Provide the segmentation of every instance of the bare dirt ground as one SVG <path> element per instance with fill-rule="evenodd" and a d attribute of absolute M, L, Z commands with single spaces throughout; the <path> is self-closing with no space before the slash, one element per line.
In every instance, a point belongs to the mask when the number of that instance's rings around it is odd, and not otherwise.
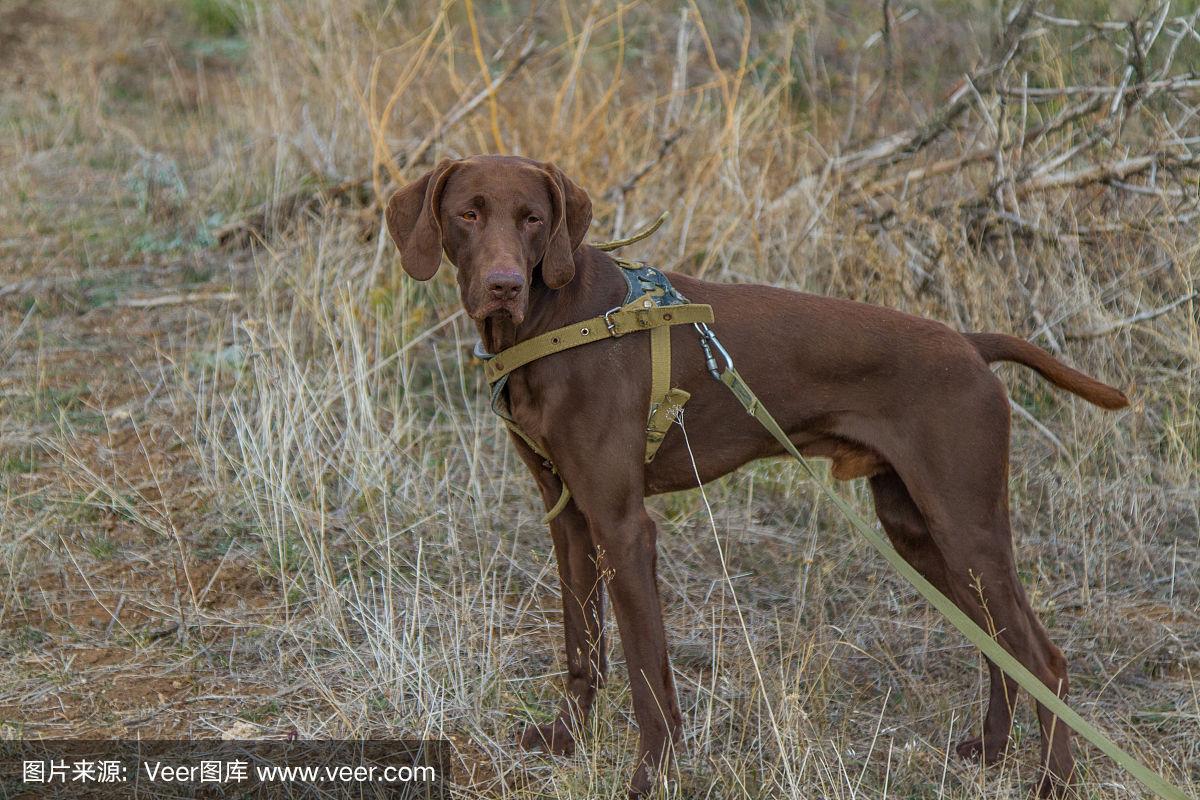
<path fill-rule="evenodd" d="M 160 220 L 141 208 L 155 188 L 137 184 L 139 149 L 121 136 L 142 114 L 136 103 L 116 103 L 104 112 L 105 131 L 52 130 L 53 112 L 40 119 L 29 110 L 34 103 L 52 105 L 60 69 L 77 69 L 74 81 L 98 80 L 67 54 L 86 51 L 93 70 L 116 69 L 129 94 L 147 92 L 179 41 L 142 38 L 164 32 L 154 26 L 108 40 L 78 8 L 28 3 L 6 7 L 0 15 L 5 69 L 0 102 L 6 126 L 29 137 L 47 136 L 49 146 L 39 152 L 27 151 L 28 137 L 7 138 L 0 180 L 6 199 L 0 212 L 0 331 L 0 457 L 4 481 L 3 523 L 8 549 L 0 647 L 5 663 L 0 713 L 7 734 L 36 736 L 213 735 L 277 701 L 281 686 L 232 674 L 219 663 L 247 628 L 271 623 L 274 601 L 253 563 L 230 548 L 230 535 L 211 519 L 212 496 L 199 483 L 194 461 L 183 445 L 192 421 L 166 395 L 174 364 L 189 359 L 195 340 L 233 309 L 223 298 L 245 270 L 226 256 L 155 240 L 158 231 L 180 227 L 167 209 Z M 204 61 L 183 61 L 176 79 L 193 86 Z M 204 78 L 210 85 L 230 79 L 211 63 Z"/>

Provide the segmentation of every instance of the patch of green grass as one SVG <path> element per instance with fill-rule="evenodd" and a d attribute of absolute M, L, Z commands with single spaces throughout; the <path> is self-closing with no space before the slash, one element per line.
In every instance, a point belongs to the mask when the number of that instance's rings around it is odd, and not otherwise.
<path fill-rule="evenodd" d="M 219 559 L 225 556 L 228 552 L 239 540 L 239 533 L 232 529 L 218 528 L 213 530 L 201 532 L 195 545 L 197 554 L 201 558 Z"/>
<path fill-rule="evenodd" d="M 76 494 L 75 495 L 56 499 L 55 504 L 62 508 L 61 515 L 63 519 L 75 522 L 85 522 L 89 523 L 96 522 L 100 519 L 100 510 L 86 495 Z"/>
<path fill-rule="evenodd" d="M 87 544 L 87 548 L 93 557 L 99 560 L 109 560 L 118 552 L 118 545 L 106 536 L 102 535 L 98 535 L 88 540 Z"/>
<path fill-rule="evenodd" d="M 44 491 L 31 493 L 17 496 L 13 500 L 13 507 L 32 513 L 41 512 L 50 506 L 51 502 Z"/>
<path fill-rule="evenodd" d="M 89 386 L 85 383 L 63 388 L 55 387 L 46 387 L 37 399 L 39 406 L 59 411 L 70 411 L 77 410 L 83 406 L 83 400 L 91 391 Z"/>
<path fill-rule="evenodd" d="M 0 472 L 19 474 L 28 474 L 36 472 L 38 468 L 38 462 L 31 455 L 27 458 L 21 454 L 9 453 L 0 458 Z"/>
<path fill-rule="evenodd" d="M 129 106 L 147 103 L 151 98 L 145 85 L 138 77 L 122 76 L 109 84 L 108 99 L 115 102 L 116 106 Z M 109 111 L 117 110 L 110 107 Z"/>
<path fill-rule="evenodd" d="M 1057 409 L 1058 401 L 1052 391 L 1043 384 L 1026 381 L 1010 384 L 1010 394 L 1015 401 L 1041 421 L 1053 415 Z"/>
<path fill-rule="evenodd" d="M 21 624 L 13 629 L 0 635 L 0 654 L 11 655 L 32 650 L 50 638 L 40 629 L 28 624 Z"/>
<path fill-rule="evenodd" d="M 188 240 L 179 232 L 165 234 L 155 231 L 148 231 L 134 238 L 130 246 L 130 255 L 152 255 L 175 254 L 185 249 L 188 245 Z"/>
<path fill-rule="evenodd" d="M 258 724 L 268 722 L 278 717 L 282 710 L 280 704 L 276 701 L 272 700 L 246 711 L 239 715 L 241 719 Z"/>
<path fill-rule="evenodd" d="M 89 409 L 81 409 L 65 414 L 66 421 L 70 424 L 72 430 L 83 433 L 96 434 L 103 433 L 106 429 L 106 419 L 102 413 Z"/>
<path fill-rule="evenodd" d="M 223 223 L 224 217 L 218 213 L 209 216 L 197 224 L 194 229 L 164 229 L 149 228 L 131 239 L 127 253 L 129 257 L 148 255 L 176 255 L 206 249 L 218 243 L 213 231 Z M 184 272 L 185 283 L 204 283 L 212 277 L 212 270 L 199 270 L 188 266 Z M 142 206 L 143 213 L 147 213 L 147 207 Z"/>
<path fill-rule="evenodd" d="M 184 267 L 182 271 L 182 279 L 185 284 L 199 284 L 206 283 L 212 279 L 213 271 L 211 268 L 194 266 L 189 264 Z"/>
<path fill-rule="evenodd" d="M 199 58 L 217 57 L 232 61 L 236 61 L 240 59 L 248 52 L 249 46 L 246 40 L 238 35 L 219 38 L 203 38 L 189 43 L 188 48 Z"/>
<path fill-rule="evenodd" d="M 279 540 L 273 541 L 263 541 L 261 545 L 266 561 L 267 574 L 273 577 L 292 574 L 303 563 L 303 548 L 300 542 L 292 535 L 287 535 Z"/>
<path fill-rule="evenodd" d="M 76 284 L 76 292 L 80 297 L 84 306 L 88 308 L 99 308 L 113 305 L 132 284 L 131 276 L 125 272 L 115 272 L 98 275 L 94 277 L 86 276 L 79 279 Z"/>
<path fill-rule="evenodd" d="M 216 37 L 232 37 L 239 33 L 241 26 L 241 19 L 236 3 L 231 0 L 190 0 L 187 4 L 190 17 L 197 28 L 206 35 Z"/>
<path fill-rule="evenodd" d="M 67 387 L 47 387 L 33 395 L 28 395 L 18 399 L 12 404 L 11 408 L 15 414 L 43 423 L 62 420 L 77 430 L 90 433 L 98 433 L 105 430 L 105 418 L 103 414 L 86 406 L 86 398 L 90 396 L 91 390 L 87 384 L 78 384 Z"/>
<path fill-rule="evenodd" d="M 115 171 L 127 169 L 128 154 L 111 149 L 99 149 L 88 156 L 86 160 L 87 165 L 94 169 L 104 171 Z"/>
<path fill-rule="evenodd" d="M 103 511 L 116 517 L 131 522 L 138 522 L 139 517 L 136 510 L 139 500 L 134 494 L 123 494 L 119 496 L 111 496 L 100 506 Z"/>

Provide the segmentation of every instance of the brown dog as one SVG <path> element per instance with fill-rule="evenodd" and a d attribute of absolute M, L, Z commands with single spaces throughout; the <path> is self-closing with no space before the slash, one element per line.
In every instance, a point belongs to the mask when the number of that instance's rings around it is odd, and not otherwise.
<path fill-rule="evenodd" d="M 1127 406 L 1124 394 L 1064 365 L 1034 345 L 1004 334 L 962 334 L 935 322 L 889 309 L 766 286 L 717 284 L 671 273 L 672 283 L 692 302 L 712 305 L 717 333 L 747 381 L 804 454 L 831 458 L 838 479 L 868 477 L 880 521 L 898 552 L 982 626 L 993 626 L 1003 646 L 1061 696 L 1067 693 L 1066 663 L 1030 607 L 1015 571 L 1008 507 L 1009 408 L 1005 390 L 987 363 L 1003 359 L 1030 366 L 1052 383 L 1106 409 Z M 641 741 L 630 796 L 644 794 L 664 767 L 681 727 L 656 582 L 656 529 L 643 504 L 647 495 L 693 488 L 697 480 L 681 434 L 670 433 L 651 464 L 643 463 L 651 375 L 646 335 L 626 335 L 542 358 L 513 372 L 506 388 L 511 412 L 519 426 L 548 453 L 574 496 L 550 526 L 562 586 L 568 675 L 566 699 L 554 723 L 527 728 L 520 742 L 568 754 L 606 673 L 602 585 L 608 585 L 623 643 Z M 395 194 L 387 205 L 387 223 L 408 274 L 423 281 L 434 275 L 444 253 L 457 268 L 462 301 L 491 354 L 548 330 L 599 315 L 623 302 L 627 287 L 611 257 L 582 243 L 592 217 L 589 196 L 554 166 L 516 157 L 483 156 L 442 163 Z M 782 454 L 781 448 L 707 371 L 693 328 L 672 328 L 672 385 L 691 392 L 686 418 L 701 479 L 713 480 L 752 460 Z M 959 744 L 959 754 L 993 761 L 1007 747 L 1017 686 L 989 663 L 991 689 L 982 735 Z M 1067 784 L 1074 770 L 1069 730 L 1039 705 L 1043 774 L 1037 790 L 1046 795 Z M 548 509 L 560 495 L 559 478 L 515 435 L 512 442 L 533 474 Z"/>

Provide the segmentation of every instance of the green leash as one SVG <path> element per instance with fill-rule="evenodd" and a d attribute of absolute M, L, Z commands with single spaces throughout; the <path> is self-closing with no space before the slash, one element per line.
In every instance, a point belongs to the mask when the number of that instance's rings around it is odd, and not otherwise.
<path fill-rule="evenodd" d="M 706 326 L 700 331 L 711 371 L 734 395 L 743 406 L 816 481 L 822 492 L 838 509 L 850 523 L 917 591 L 995 664 L 1058 718 L 1135 777 L 1162 800 L 1190 800 L 1184 792 L 1138 761 L 1071 708 L 904 559 L 882 535 L 822 480 L 733 367 L 728 355 Z M 710 344 L 717 346 L 729 366 L 718 374 L 711 356 Z"/>

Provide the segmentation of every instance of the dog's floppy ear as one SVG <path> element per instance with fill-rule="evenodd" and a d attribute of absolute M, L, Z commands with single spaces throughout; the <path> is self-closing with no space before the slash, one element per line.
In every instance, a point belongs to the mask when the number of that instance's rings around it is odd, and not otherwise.
<path fill-rule="evenodd" d="M 439 218 L 440 197 L 447 178 L 457 162 L 448 159 L 442 161 L 432 170 L 394 193 L 388 203 L 385 216 L 389 232 L 401 255 L 402 266 L 409 275 L 418 280 L 428 280 L 435 274 L 440 264 L 442 252 L 442 233 Z"/>
<path fill-rule="evenodd" d="M 586 192 L 562 173 L 555 165 L 547 164 L 545 168 L 548 175 L 554 212 L 550 236 L 542 264 L 542 278 L 549 288 L 560 288 L 572 280 L 575 271 L 573 253 L 581 245 L 592 218 L 590 198 Z"/>

